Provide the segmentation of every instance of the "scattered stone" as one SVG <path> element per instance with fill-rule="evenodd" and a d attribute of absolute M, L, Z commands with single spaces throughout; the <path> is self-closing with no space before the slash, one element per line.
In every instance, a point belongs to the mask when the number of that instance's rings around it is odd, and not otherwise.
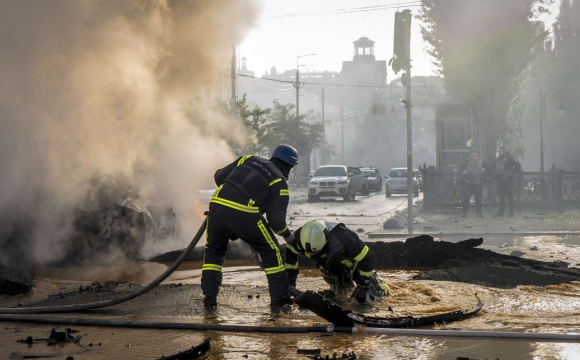
<path fill-rule="evenodd" d="M 521 251 L 517 250 L 510 252 L 510 256 L 514 256 L 519 257 L 523 256 L 525 253 Z"/>
<path fill-rule="evenodd" d="M 423 225 L 423 230 L 426 231 L 439 231 L 440 229 L 435 226 L 425 225 L 424 227 Z"/>
<path fill-rule="evenodd" d="M 453 219 L 454 224 L 455 223 L 458 223 L 458 219 L 454 218 L 456 219 Z"/>
<path fill-rule="evenodd" d="M 532 251 L 538 251 L 538 247 L 537 246 L 533 246 L 529 249 Z"/>
<path fill-rule="evenodd" d="M 433 237 L 432 237 L 428 235 L 422 235 L 415 237 L 406 239 L 405 244 L 405 245 L 412 246 L 419 245 L 417 244 L 424 243 L 432 242 L 434 241 Z"/>
<path fill-rule="evenodd" d="M 483 242 L 483 238 L 473 238 L 471 239 L 463 240 L 456 243 L 457 245 L 462 246 L 473 248 L 480 246 Z"/>
<path fill-rule="evenodd" d="M 249 299 L 252 299 L 254 297 L 252 296 L 254 295 L 251 294 L 247 295 L 248 300 Z"/>
<path fill-rule="evenodd" d="M 397 214 L 392 217 L 398 219 L 406 226 L 408 224 L 407 220 L 407 216 L 406 215 L 404 216 L 401 214 Z"/>
<path fill-rule="evenodd" d="M 364 233 L 364 229 L 363 228 L 359 228 L 355 231 L 359 233 Z"/>
<path fill-rule="evenodd" d="M 518 230 L 512 227 L 509 227 L 509 229 L 513 231 L 517 231 Z"/>
<path fill-rule="evenodd" d="M 31 272 L 25 269 L 20 269 L 9 267 L 5 265 L 0 263 L 0 294 L 13 295 L 24 294 L 31 290 L 33 283 L 34 273 Z"/>
<path fill-rule="evenodd" d="M 396 218 L 389 218 L 383 225 L 383 229 L 404 229 L 405 227 L 405 225 L 400 219 Z"/>
<path fill-rule="evenodd" d="M 468 224 L 466 225 L 465 226 L 466 229 L 471 229 L 473 227 L 472 224 Z"/>
<path fill-rule="evenodd" d="M 507 243 L 503 243 L 505 244 L 498 246 L 501 248 L 508 248 L 509 246 L 509 244 Z"/>
<path fill-rule="evenodd" d="M 297 352 L 297 354 L 306 355 L 320 355 L 321 353 L 321 349 L 298 349 Z"/>

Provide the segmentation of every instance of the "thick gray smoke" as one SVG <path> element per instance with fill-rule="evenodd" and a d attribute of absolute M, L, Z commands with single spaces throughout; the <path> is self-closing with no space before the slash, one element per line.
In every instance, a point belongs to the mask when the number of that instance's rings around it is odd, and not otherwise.
<path fill-rule="evenodd" d="M 232 133 L 244 133 L 238 124 L 209 113 L 189 113 L 185 105 L 193 98 L 206 93 L 207 87 L 228 64 L 232 48 L 253 20 L 253 3 L 243 1 L 99 0 L 0 0 L 0 187 L 0 261 L 9 257 L 26 256 L 33 261 L 52 261 L 63 255 L 60 242 L 70 230 L 69 214 L 75 207 L 95 201 L 95 184 L 119 183 L 142 198 L 173 205 L 180 216 L 185 239 L 191 237 L 199 220 L 199 205 L 195 205 L 197 188 L 210 185 L 213 170 L 234 157 L 224 139 L 232 140 Z M 26 255 L 12 251 L 15 247 L 24 248 Z M 7 239 L 19 239 L 17 244 Z"/>

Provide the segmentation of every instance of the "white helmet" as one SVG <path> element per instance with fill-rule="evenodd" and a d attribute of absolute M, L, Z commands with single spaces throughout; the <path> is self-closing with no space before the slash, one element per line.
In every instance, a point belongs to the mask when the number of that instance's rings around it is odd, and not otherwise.
<path fill-rule="evenodd" d="M 325 222 L 321 220 L 311 220 L 304 224 L 300 232 L 300 241 L 303 249 L 309 254 L 313 255 L 321 251 L 325 245 L 327 241 L 326 237 L 328 232 Z"/>

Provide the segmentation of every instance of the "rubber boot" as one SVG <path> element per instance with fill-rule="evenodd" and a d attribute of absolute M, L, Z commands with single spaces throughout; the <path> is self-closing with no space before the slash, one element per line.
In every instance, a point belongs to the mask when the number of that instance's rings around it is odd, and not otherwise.
<path fill-rule="evenodd" d="M 207 315 L 214 315 L 217 311 L 217 297 L 215 296 L 205 296 L 204 301 L 204 308 L 206 312 Z"/>

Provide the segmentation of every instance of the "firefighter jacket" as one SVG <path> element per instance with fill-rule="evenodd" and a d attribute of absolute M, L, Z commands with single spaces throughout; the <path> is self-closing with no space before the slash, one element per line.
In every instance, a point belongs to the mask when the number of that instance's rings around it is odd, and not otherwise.
<path fill-rule="evenodd" d="M 325 222 L 328 231 L 327 236 L 327 242 L 322 251 L 314 255 L 309 255 L 302 247 L 300 240 L 300 232 L 301 228 L 295 231 L 296 241 L 291 244 L 286 244 L 286 257 L 285 266 L 291 284 L 295 284 L 299 272 L 299 268 L 298 264 L 299 254 L 303 254 L 315 261 L 316 267 L 322 271 L 324 275 L 329 275 L 340 278 L 346 271 L 359 286 L 372 277 L 373 269 L 374 255 L 357 235 L 343 224 L 338 224 Z"/>
<path fill-rule="evenodd" d="M 286 223 L 286 215 L 289 202 L 289 194 L 288 185 L 281 171 L 271 161 L 255 156 L 248 155 L 239 158 L 227 166 L 216 171 L 214 178 L 218 188 L 210 200 L 210 211 L 227 212 L 240 212 L 244 214 L 251 214 L 266 215 L 267 220 L 274 233 L 283 237 L 289 236 L 290 232 Z"/>

